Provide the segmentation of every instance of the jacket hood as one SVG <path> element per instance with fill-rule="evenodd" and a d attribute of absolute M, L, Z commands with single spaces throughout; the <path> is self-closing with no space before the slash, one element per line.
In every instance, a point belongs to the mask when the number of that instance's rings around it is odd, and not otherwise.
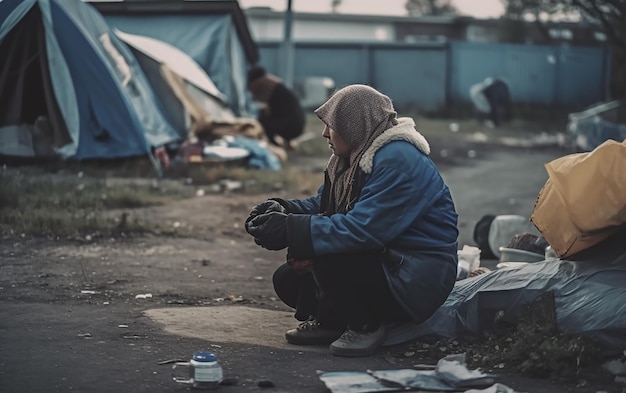
<path fill-rule="evenodd" d="M 359 163 L 360 168 L 367 174 L 371 173 L 375 154 L 379 149 L 391 141 L 402 140 L 411 143 L 421 152 L 426 155 L 430 155 L 430 148 L 429 144 L 424 136 L 416 130 L 414 119 L 407 117 L 397 118 L 398 124 L 388 129 L 375 139 L 369 147 L 363 154 Z"/>

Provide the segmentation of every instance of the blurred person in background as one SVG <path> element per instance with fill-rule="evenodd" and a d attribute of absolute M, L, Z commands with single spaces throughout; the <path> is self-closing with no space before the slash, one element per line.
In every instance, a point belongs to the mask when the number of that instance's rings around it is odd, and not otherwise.
<path fill-rule="evenodd" d="M 257 118 L 263 127 L 270 142 L 289 150 L 296 148 L 294 139 L 301 135 L 304 131 L 306 116 L 297 96 L 277 77 L 268 73 L 262 66 L 254 65 L 249 69 L 247 79 L 247 87 L 251 94 L 253 99 L 261 104 Z"/>
<path fill-rule="evenodd" d="M 511 101 L 509 87 L 508 83 L 504 80 L 500 78 L 494 78 L 488 77 L 483 81 L 470 87 L 470 96 L 475 107 L 478 111 L 487 115 L 489 117 L 485 124 L 490 128 L 494 128 L 500 126 L 505 121 L 510 119 L 511 115 Z"/>

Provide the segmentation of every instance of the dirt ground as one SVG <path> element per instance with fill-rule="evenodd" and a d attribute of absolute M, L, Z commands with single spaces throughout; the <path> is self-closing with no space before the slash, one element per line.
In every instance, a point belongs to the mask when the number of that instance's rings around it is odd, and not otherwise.
<path fill-rule="evenodd" d="M 250 195 L 229 192 L 207 194 L 164 206 L 146 208 L 131 212 L 169 225 L 192 227 L 197 236 L 180 238 L 148 236 L 110 239 L 55 240 L 24 237 L 2 238 L 0 244 L 0 392 L 99 392 L 180 392 L 189 389 L 171 380 L 171 361 L 188 360 L 194 351 L 208 350 L 217 354 L 226 376 L 237 380 L 232 386 L 219 386 L 223 392 L 325 392 L 325 387 L 318 377 L 318 371 L 356 371 L 410 368 L 419 363 L 434 363 L 438 359 L 425 359 L 397 348 L 383 348 L 372 357 L 351 359 L 331 357 L 323 347 L 302 348 L 285 344 L 283 331 L 296 325 L 291 310 L 276 299 L 271 286 L 272 271 L 283 261 L 283 253 L 264 250 L 256 246 L 243 229 L 242 224 L 252 206 L 275 193 Z M 475 222 L 485 214 L 518 214 L 529 216 L 538 192 L 547 178 L 543 164 L 565 153 L 557 147 L 507 147 L 489 144 L 477 145 L 461 143 L 455 147 L 455 160 L 441 160 L 440 170 L 451 189 L 460 217 L 459 247 L 473 244 L 472 233 Z M 484 370 L 495 373 L 498 381 L 520 392 L 621 392 L 622 387 L 605 381 L 568 382 L 529 378 L 504 371 Z M 292 155 L 290 165 L 313 167 L 320 164 Z M 445 145 L 445 141 L 436 141 L 433 154 L 441 153 L 438 143 Z M 495 261 L 484 260 L 483 265 L 494 267 Z"/>

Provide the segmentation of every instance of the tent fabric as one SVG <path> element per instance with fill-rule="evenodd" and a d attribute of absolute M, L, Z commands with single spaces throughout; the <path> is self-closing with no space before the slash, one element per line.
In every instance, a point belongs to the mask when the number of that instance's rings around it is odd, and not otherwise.
<path fill-rule="evenodd" d="M 52 128 L 61 136 L 64 130 L 67 137 L 62 146 L 54 146 L 57 153 L 66 158 L 84 159 L 125 157 L 143 155 L 150 152 L 150 148 L 180 140 L 179 136 L 163 116 L 148 81 L 128 48 L 115 35 L 101 15 L 91 5 L 78 1 L 46 0 L 6 0 L 0 3 L 0 52 L 11 46 L 14 41 L 32 40 L 31 35 L 36 33 L 38 25 L 42 25 L 45 38 L 32 54 L 47 61 L 37 67 L 6 61 L 0 62 L 0 74 L 9 79 L 19 75 L 26 80 L 30 80 L 41 74 L 45 76 L 37 89 L 27 89 L 23 86 L 13 85 L 12 95 L 21 96 L 21 105 L 32 112 L 29 116 L 21 115 L 8 120 L 5 108 L 0 107 L 0 127 L 16 126 L 32 123 L 37 118 L 48 118 Z M 45 105 L 34 106 L 30 104 L 37 99 L 37 91 L 42 91 L 50 97 Z M 55 102 L 58 107 L 56 112 L 50 102 Z M 17 29 L 20 23 L 27 27 Z M 44 83 L 47 77 L 51 83 Z"/>
<path fill-rule="evenodd" d="M 170 122 L 182 137 L 186 138 L 211 127 L 213 122 L 226 123 L 235 121 L 235 116 L 226 103 L 227 97 L 218 90 L 214 83 L 201 67 L 187 54 L 165 42 L 149 37 L 125 33 L 118 30 L 116 34 L 130 46 L 142 69 L 148 78 Z"/>
<path fill-rule="evenodd" d="M 127 33 L 117 30 L 116 34 L 128 44 L 151 83 L 168 119 L 176 128 L 182 137 L 192 139 L 196 138 L 219 143 L 237 143 L 229 148 L 244 148 L 251 154 L 247 164 L 257 168 L 276 170 L 280 168 L 282 160 L 286 160 L 286 154 L 282 148 L 268 145 L 261 124 L 255 119 L 235 116 L 233 112 L 222 99 L 225 98 L 202 68 L 188 55 L 167 43 L 153 38 Z"/>
<path fill-rule="evenodd" d="M 231 16 L 226 14 L 206 15 L 164 15 L 160 14 L 128 15 L 113 14 L 104 16 L 110 24 L 122 32 L 154 38 L 167 43 L 186 53 L 198 63 L 209 76 L 216 86 L 227 98 L 227 102 L 232 111 L 239 117 L 250 117 L 254 112 L 254 106 L 246 89 L 246 82 L 247 62 L 242 44 L 239 40 Z"/>
<path fill-rule="evenodd" d="M 7 45 L 0 46 L 0 58 L 5 59 L 0 69 L 0 102 L 4 103 L 4 110 L 0 112 L 0 124 L 5 125 L 0 133 L 0 153 L 29 157 L 36 154 L 35 148 L 46 143 L 50 146 L 62 146 L 71 141 L 67 128 L 53 94 L 49 72 L 36 72 L 47 68 L 48 56 L 40 48 L 45 47 L 45 35 L 43 25 L 35 23 L 40 16 L 40 12 L 30 12 L 23 16 L 27 22 L 16 25 L 9 34 L 11 38 Z M 47 108 L 48 116 L 45 126 L 38 114 L 39 108 Z M 28 124 L 22 124 L 22 119 L 26 119 Z M 53 152 L 51 147 L 46 153 Z"/>
<path fill-rule="evenodd" d="M 207 76 L 205 72 L 189 55 L 177 48 L 165 42 L 150 37 L 125 33 L 120 31 L 116 31 L 116 35 L 129 45 L 139 50 L 159 62 L 165 64 L 174 72 L 182 77 L 187 81 L 195 85 L 207 93 L 224 102 L 227 98 L 217 87 L 211 79 Z"/>

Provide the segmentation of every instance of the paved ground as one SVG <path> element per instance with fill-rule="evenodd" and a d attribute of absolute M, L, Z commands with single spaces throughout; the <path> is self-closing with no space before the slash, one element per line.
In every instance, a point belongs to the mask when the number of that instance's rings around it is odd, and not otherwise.
<path fill-rule="evenodd" d="M 171 381 L 171 361 L 188 359 L 197 350 L 210 350 L 218 355 L 227 377 L 236 378 L 237 384 L 218 388 L 224 392 L 325 392 L 325 387 L 318 377 L 318 371 L 356 371 L 410 368 L 426 360 L 403 355 L 402 348 L 384 348 L 372 357 L 352 359 L 331 357 L 323 347 L 302 348 L 285 344 L 283 332 L 295 325 L 291 311 L 275 299 L 269 282 L 273 269 L 281 263 L 281 255 L 255 247 L 240 225 L 252 205 L 268 195 L 212 195 L 181 202 L 173 206 L 145 209 L 142 214 L 191 226 L 204 236 L 187 239 L 153 238 L 82 241 L 59 241 L 47 239 L 5 238 L 0 244 L 0 392 L 13 393 L 96 392 L 134 393 L 181 392 L 188 389 Z M 472 229 L 477 220 L 485 214 L 530 214 L 537 194 L 547 177 L 543 164 L 561 155 L 558 149 L 484 148 L 473 159 L 464 159 L 458 165 L 442 167 L 444 177 L 450 186 L 461 218 L 459 245 L 473 244 Z M 521 392 L 554 393 L 622 392 L 620 386 L 592 381 L 581 387 L 571 383 L 527 378 L 514 374 L 496 373 L 498 381 Z M 262 380 L 275 386 L 270 388 L 258 387 Z M 495 261 L 482 261 L 492 267 Z"/>

